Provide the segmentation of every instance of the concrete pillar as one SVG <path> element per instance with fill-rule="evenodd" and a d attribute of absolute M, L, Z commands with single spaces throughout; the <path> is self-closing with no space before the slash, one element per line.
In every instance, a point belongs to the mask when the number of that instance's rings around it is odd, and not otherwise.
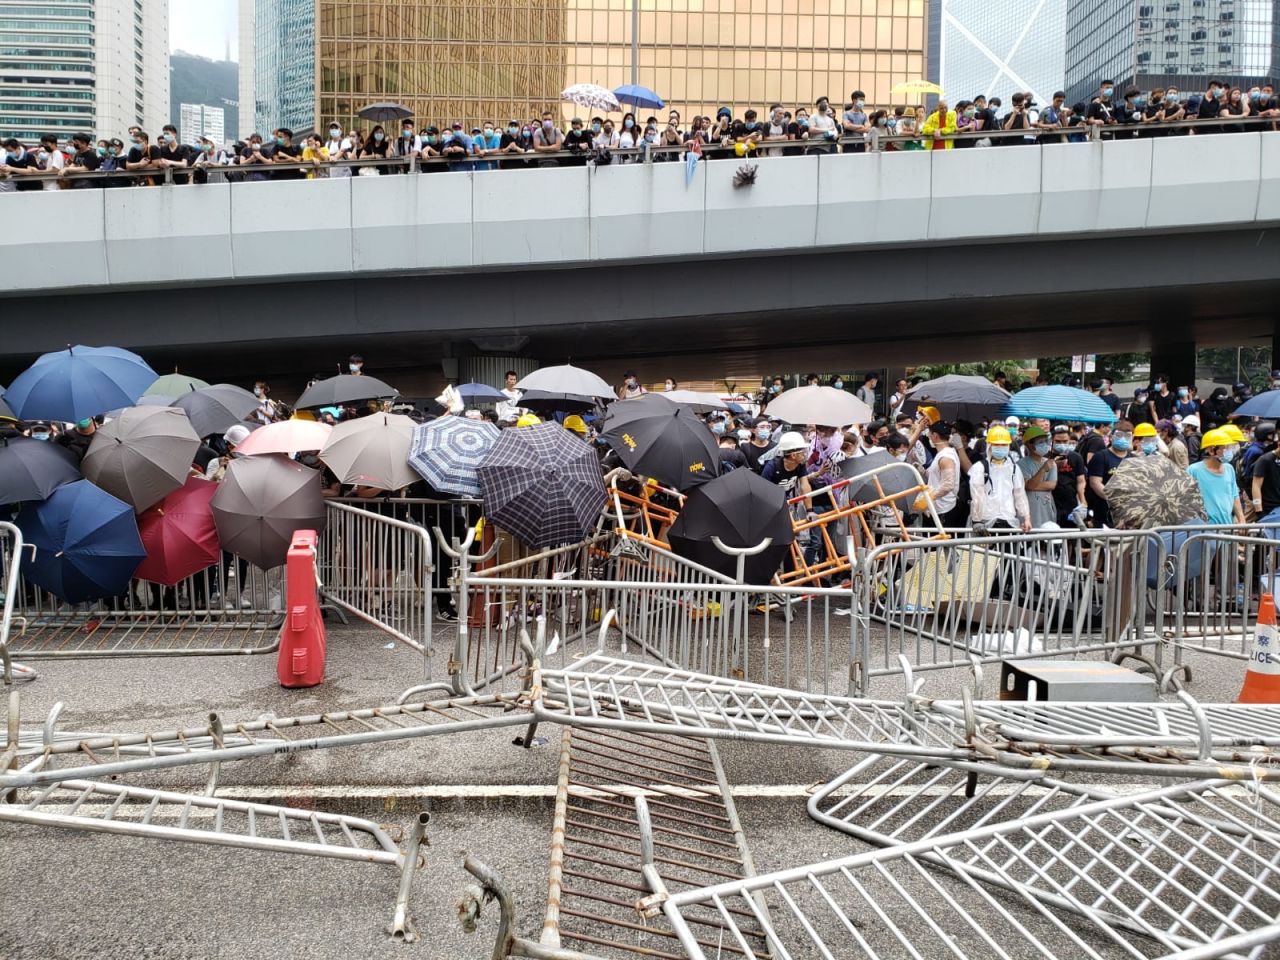
<path fill-rule="evenodd" d="M 1169 377 L 1170 390 L 1180 385 L 1194 384 L 1196 375 L 1196 344 L 1191 339 L 1177 342 L 1165 342 L 1154 344 L 1151 353 L 1151 372 L 1153 378 L 1163 374 Z"/>

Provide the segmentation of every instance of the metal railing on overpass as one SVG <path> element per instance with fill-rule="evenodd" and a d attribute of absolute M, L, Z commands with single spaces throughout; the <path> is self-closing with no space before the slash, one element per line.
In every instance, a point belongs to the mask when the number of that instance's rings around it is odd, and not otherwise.
<path fill-rule="evenodd" d="M 494 170 L 548 168 L 602 164 L 601 150 L 505 153 L 497 149 L 480 156 L 426 158 L 416 155 L 336 161 L 322 160 L 291 162 L 268 161 L 228 164 L 198 162 L 186 167 L 165 166 L 145 169 L 81 172 L 49 171 L 0 174 L 0 181 L 9 178 L 16 182 L 87 181 L 93 186 L 174 185 L 208 182 L 258 182 L 281 179 L 276 175 L 301 173 L 317 178 L 357 174 L 369 169 L 384 174 L 447 172 L 483 172 Z M 1167 136 L 1280 131 L 1280 118 L 1243 117 L 1150 124 L 1084 124 L 1074 127 L 1033 127 L 1025 129 L 980 131 L 944 135 L 940 139 L 959 148 L 1076 143 L 1160 138 Z M 821 139 L 765 141 L 739 155 L 730 141 L 701 145 L 704 160 L 750 161 L 757 158 L 837 154 L 913 152 L 924 149 L 931 136 L 893 134 L 868 138 L 862 135 Z M 607 149 L 607 163 L 625 164 L 681 161 L 690 150 L 689 141 L 678 145 L 646 145 L 639 148 Z"/>

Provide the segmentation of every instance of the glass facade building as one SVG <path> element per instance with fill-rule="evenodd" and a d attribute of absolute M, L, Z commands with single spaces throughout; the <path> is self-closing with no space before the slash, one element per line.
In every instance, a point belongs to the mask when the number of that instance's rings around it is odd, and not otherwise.
<path fill-rule="evenodd" d="M 1203 91 L 1210 78 L 1241 86 L 1278 79 L 1280 71 L 1280 0 L 1070 0 L 1067 15 L 1067 89 L 1069 100 L 1083 100 L 1095 92 L 1101 79 L 1113 79 L 1122 90 L 1132 85 L 1144 91 L 1175 83 L 1184 94 Z"/>
<path fill-rule="evenodd" d="M 335 117 L 348 122 L 365 103 L 387 100 L 407 104 L 421 123 L 521 119 L 551 108 L 566 117 L 582 110 L 559 100 L 559 92 L 572 83 L 591 82 L 614 88 L 631 81 L 631 0 L 318 0 L 318 89 L 315 106 L 323 122 Z M 868 104 L 892 105 L 891 86 L 925 74 L 926 0 L 634 0 L 639 4 L 638 83 L 654 90 L 686 117 L 728 106 L 739 116 L 747 107 L 763 111 L 776 100 L 793 109 L 826 94 L 839 106 L 855 88 L 865 91 Z"/>
<path fill-rule="evenodd" d="M 1013 92 L 1032 91 L 1038 103 L 1047 103 L 1054 92 L 1065 86 L 1067 0 L 934 0 L 930 5 L 929 76 L 944 89 L 951 102 L 981 95 L 998 96 L 1007 104 Z"/>
<path fill-rule="evenodd" d="M 316 0 L 256 0 L 254 7 L 254 103 L 253 116 L 254 130 L 264 134 L 284 126 L 297 132 L 311 129 L 315 124 L 316 28 Z"/>

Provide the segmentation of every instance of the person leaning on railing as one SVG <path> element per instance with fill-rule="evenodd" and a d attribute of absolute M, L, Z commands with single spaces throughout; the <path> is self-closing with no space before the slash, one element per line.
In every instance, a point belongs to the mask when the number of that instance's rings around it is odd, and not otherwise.
<path fill-rule="evenodd" d="M 940 99 L 935 108 L 926 118 L 921 131 L 925 138 L 925 148 L 931 150 L 943 149 L 948 150 L 953 149 L 955 145 L 953 138 L 957 131 L 956 113 L 949 109 L 945 101 Z"/>

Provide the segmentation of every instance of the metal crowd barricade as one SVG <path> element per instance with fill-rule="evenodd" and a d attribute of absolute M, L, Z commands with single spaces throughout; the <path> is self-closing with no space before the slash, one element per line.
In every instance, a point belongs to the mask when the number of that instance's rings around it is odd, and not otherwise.
<path fill-rule="evenodd" d="M 1037 957 L 1051 959 L 1170 956 L 1210 956 L 1222 941 L 1253 948 L 1246 956 L 1257 956 L 1274 935 L 1280 900 L 1274 880 L 1280 853 L 1279 797 L 1266 787 L 1250 792 L 1214 781 L 1202 781 L 1065 808 L 692 891 L 670 892 L 652 858 L 643 867 L 651 895 L 637 905 L 647 915 L 664 913 L 691 959 L 718 955 L 704 952 L 689 924 L 691 916 L 712 911 L 733 936 L 728 940 L 746 956 L 758 956 L 738 918 L 744 913 L 765 932 L 774 956 L 842 958 L 858 956 L 933 956 L 943 944 L 952 957 Z M 770 913 L 756 907 L 758 893 L 769 897 Z"/>
<path fill-rule="evenodd" d="M 857 587 L 858 661 L 863 672 L 862 684 L 875 676 L 900 672 L 902 655 L 918 670 L 969 666 L 972 661 L 991 662 L 1005 659 L 1107 653 L 1117 661 L 1133 657 L 1160 677 L 1162 648 L 1157 639 L 1163 618 L 1163 595 L 1146 590 L 1147 565 L 1164 566 L 1164 548 L 1161 539 L 1149 531 L 1041 531 L 957 540 L 915 540 L 884 543 L 863 557 Z M 1140 601 L 1150 595 L 1151 610 Z"/>
<path fill-rule="evenodd" d="M 6 686 L 16 680 L 34 679 L 34 671 L 12 660 L 9 650 L 9 639 L 14 620 L 14 609 L 19 587 L 20 560 L 24 546 L 22 531 L 14 524 L 0 521 L 0 547 L 0 582 L 0 678 Z M 25 630 L 25 620 L 20 620 L 20 625 Z"/>
<path fill-rule="evenodd" d="M 378 512 L 331 501 L 327 503 L 327 525 L 317 547 L 317 570 L 324 600 L 374 626 L 424 654 L 424 669 L 428 669 L 433 618 L 432 587 L 432 556 L 430 536 L 425 527 Z"/>
<path fill-rule="evenodd" d="M 22 577 L 20 569 L 21 535 L 0 536 L 0 570 L 5 571 L 5 619 L 2 631 L 15 624 L 19 632 L 8 637 L 9 654 L 29 660 L 63 658 L 186 656 L 273 653 L 279 648 L 279 630 L 284 620 L 282 569 L 262 570 L 225 553 L 221 562 L 170 587 L 135 579 L 121 596 L 71 605 Z"/>

